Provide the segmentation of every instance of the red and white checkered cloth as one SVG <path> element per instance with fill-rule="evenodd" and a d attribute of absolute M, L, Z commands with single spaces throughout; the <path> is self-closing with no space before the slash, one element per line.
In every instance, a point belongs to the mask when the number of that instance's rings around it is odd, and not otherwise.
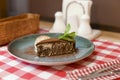
<path fill-rule="evenodd" d="M 108 68 L 108 70 L 106 70 L 105 74 L 107 72 L 111 74 L 111 75 L 107 75 L 107 74 L 104 76 L 102 76 L 94 78 L 94 80 L 112 80 L 117 78 L 120 77 L 120 74 L 112 74 L 109 72 L 112 70 L 116 70 L 120 69 L 120 60 L 116 60 L 108 62 L 102 64 L 94 65 L 96 66 L 89 67 L 85 68 L 87 67 L 80 69 L 76 69 L 72 71 L 68 71 L 67 74 L 68 79 L 71 80 L 76 80 L 81 79 L 79 78 L 84 76 L 85 79 L 85 76 L 90 74 L 91 73 L 96 71 L 99 70 L 103 69 Z M 90 80 L 92 80 L 91 78 Z"/>
<path fill-rule="evenodd" d="M 88 57 L 84 59 L 74 63 L 66 65 L 56 66 L 43 66 L 30 64 L 22 61 L 16 58 L 15 58 L 8 53 L 7 46 L 4 46 L 0 47 L 0 80 L 68 80 L 68 78 L 66 76 L 66 72 L 77 69 L 79 69 L 79 70 L 84 68 L 94 66 L 99 64 L 103 64 L 107 62 L 115 60 L 120 58 L 120 43 L 114 42 L 110 42 L 103 40 L 93 40 L 93 42 L 95 45 L 95 51 Z M 43 30 L 40 32 L 48 32 L 44 30 Z"/>

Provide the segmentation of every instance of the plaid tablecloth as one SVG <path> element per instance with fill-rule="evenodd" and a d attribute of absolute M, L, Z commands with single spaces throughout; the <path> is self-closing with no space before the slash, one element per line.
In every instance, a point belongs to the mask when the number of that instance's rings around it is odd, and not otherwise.
<path fill-rule="evenodd" d="M 109 42 L 105 40 L 95 40 L 91 41 L 95 44 L 95 51 L 88 57 L 84 59 L 74 63 L 66 65 L 56 66 L 43 66 L 30 64 L 22 61 L 10 55 L 7 49 L 7 46 L 4 46 L 0 47 L 0 80 L 69 80 L 66 77 L 66 72 L 69 71 L 76 69 L 81 69 L 86 67 L 90 67 L 95 65 L 102 64 L 106 62 L 112 61 L 120 58 L 120 43 L 114 42 Z M 43 30 L 40 32 L 48 32 L 44 30 Z"/>

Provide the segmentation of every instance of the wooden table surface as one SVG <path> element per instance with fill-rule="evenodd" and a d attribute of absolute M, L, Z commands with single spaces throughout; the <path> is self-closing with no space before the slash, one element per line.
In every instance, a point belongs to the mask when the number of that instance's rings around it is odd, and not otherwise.
<path fill-rule="evenodd" d="M 115 32 L 105 31 L 101 30 L 102 32 L 102 34 L 96 39 L 102 39 L 115 42 L 120 42 L 120 33 Z M 40 21 L 40 27 L 43 28 L 50 29 L 52 27 L 53 23 L 52 22 L 44 21 Z"/>

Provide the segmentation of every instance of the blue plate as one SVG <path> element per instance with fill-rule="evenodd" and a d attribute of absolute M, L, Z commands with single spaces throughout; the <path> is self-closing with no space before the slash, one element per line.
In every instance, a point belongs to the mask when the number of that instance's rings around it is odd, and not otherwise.
<path fill-rule="evenodd" d="M 41 35 L 45 35 L 56 38 L 60 35 L 62 34 L 60 33 L 46 33 L 44 34 L 34 34 L 25 36 L 17 39 L 13 41 L 9 44 L 8 49 L 11 55 L 23 61 L 34 64 L 41 65 L 51 66 L 54 65 L 60 65 L 72 63 L 78 61 L 87 57 L 94 51 L 94 46 L 92 42 L 82 37 L 77 36 L 75 37 L 76 43 L 76 48 L 78 48 L 78 52 L 77 50 L 76 54 L 63 55 L 59 56 L 47 57 L 37 57 L 35 54 L 34 47 L 34 43 L 36 38 Z"/>

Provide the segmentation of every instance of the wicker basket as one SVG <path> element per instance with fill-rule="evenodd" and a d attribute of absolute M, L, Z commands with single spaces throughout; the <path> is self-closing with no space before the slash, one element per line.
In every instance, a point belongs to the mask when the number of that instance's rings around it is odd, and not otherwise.
<path fill-rule="evenodd" d="M 15 39 L 22 36 L 33 33 L 37 32 L 39 29 L 39 17 L 41 17 L 37 14 L 32 14 L 28 13 L 30 14 L 24 14 L 16 16 L 6 18 L 2 19 L 0 19 L 0 46 L 6 44 Z"/>

